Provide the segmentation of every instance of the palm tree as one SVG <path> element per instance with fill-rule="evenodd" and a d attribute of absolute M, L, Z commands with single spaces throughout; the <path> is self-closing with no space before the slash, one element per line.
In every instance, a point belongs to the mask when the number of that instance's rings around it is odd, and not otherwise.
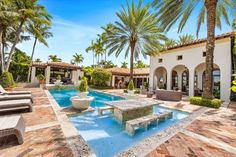
<path fill-rule="evenodd" d="M 173 46 L 177 44 L 177 41 L 173 39 L 168 39 L 164 42 L 166 43 L 164 44 L 166 48 L 169 47 Z"/>
<path fill-rule="evenodd" d="M 41 62 L 43 61 L 39 58 L 37 58 L 36 57 L 35 62 Z"/>
<path fill-rule="evenodd" d="M 223 17 L 227 24 L 230 24 L 229 17 L 228 13 L 233 13 L 236 9 L 236 0 L 177 0 L 153 0 L 153 5 L 156 10 L 157 8 L 157 13 L 161 28 L 162 27 L 167 31 L 177 22 L 179 22 L 178 32 L 181 32 L 186 24 L 191 15 L 198 13 L 198 16 L 196 20 L 197 24 L 196 30 L 197 38 L 202 24 L 204 24 L 206 19 L 207 25 L 207 32 L 206 53 L 206 66 L 203 97 L 207 99 L 213 99 L 213 87 L 212 89 L 213 81 L 213 58 L 215 43 L 215 27 L 221 28 L 221 21 Z"/>
<path fill-rule="evenodd" d="M 93 66 L 95 63 L 94 59 L 95 61 L 95 53 L 96 45 L 92 39 L 91 44 L 88 48 L 87 47 L 85 51 L 87 52 L 87 53 L 91 51 L 92 53 L 93 51 Z"/>
<path fill-rule="evenodd" d="M 112 32 L 108 32 L 109 35 L 107 39 L 107 43 L 108 55 L 115 53 L 116 57 L 120 55 L 123 50 L 126 49 L 124 53 L 126 58 L 130 54 L 130 80 L 133 80 L 133 75 L 134 59 L 138 59 L 139 55 L 142 54 L 146 58 L 147 55 L 153 55 L 158 53 L 162 46 L 159 40 L 164 40 L 165 36 L 161 32 L 157 25 L 158 21 L 155 14 L 150 13 L 149 9 L 151 5 L 142 6 L 142 1 L 140 0 L 137 6 L 135 4 L 133 0 L 131 6 L 127 1 L 127 11 L 123 6 L 121 11 L 116 14 L 120 21 L 116 21 L 114 25 L 114 29 Z"/>
<path fill-rule="evenodd" d="M 135 68 L 145 68 L 149 66 L 145 64 L 140 60 L 138 60 L 135 64 Z"/>
<path fill-rule="evenodd" d="M 82 54 L 75 53 L 73 56 L 73 60 L 72 58 L 73 63 L 75 63 L 77 65 L 83 62 L 84 58 L 82 55 Z"/>
<path fill-rule="evenodd" d="M 19 24 L 16 27 L 15 35 L 15 39 L 13 43 L 12 41 L 12 45 L 10 51 L 9 56 L 6 62 L 5 71 L 8 71 L 11 61 L 12 56 L 14 53 L 16 45 L 21 41 L 21 39 L 20 37 L 24 26 L 31 26 L 35 31 L 38 35 L 40 34 L 34 24 L 36 20 L 46 24 L 50 24 L 50 23 L 46 17 L 45 19 L 45 14 L 46 12 L 41 8 L 45 8 L 44 7 L 37 4 L 37 0 L 23 0 L 19 1 L 13 1 L 15 9 L 16 7 L 16 12 L 18 12 L 19 14 L 19 16 L 17 18 Z"/>
<path fill-rule="evenodd" d="M 56 56 L 58 55 L 49 55 L 48 61 L 49 60 L 52 62 L 61 62 L 62 60 L 61 59 Z"/>
<path fill-rule="evenodd" d="M 33 62 L 33 59 L 34 55 L 37 42 L 38 41 L 48 47 L 48 43 L 47 43 L 46 39 L 52 37 L 53 35 L 50 31 L 49 32 L 50 28 L 49 26 L 42 25 L 40 26 L 41 25 L 37 26 L 37 28 L 39 31 L 40 35 L 34 34 L 34 31 L 33 30 L 29 30 L 32 31 L 32 35 L 33 33 L 35 37 L 34 38 L 34 42 L 33 46 L 30 61 L 31 59 L 31 63 L 30 64 L 34 63 Z M 29 68 L 27 80 L 29 83 L 31 72 L 31 68 L 32 70 L 31 65 Z"/>
<path fill-rule="evenodd" d="M 193 35 L 186 34 L 184 35 L 179 36 L 179 42 L 180 44 L 184 44 L 194 41 L 194 39 L 195 39 Z"/>
<path fill-rule="evenodd" d="M 121 68 L 128 68 L 128 63 L 126 62 L 122 62 L 121 64 Z"/>

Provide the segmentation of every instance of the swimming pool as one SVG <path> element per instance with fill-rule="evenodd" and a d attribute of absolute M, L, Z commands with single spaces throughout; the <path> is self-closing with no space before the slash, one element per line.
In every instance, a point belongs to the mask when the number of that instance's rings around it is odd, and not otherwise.
<path fill-rule="evenodd" d="M 156 104 L 153 111 L 155 113 L 166 111 L 173 111 L 173 118 L 162 122 L 159 122 L 158 125 L 150 126 L 147 131 L 142 129 L 137 130 L 136 134 L 132 137 L 126 134 L 125 130 L 123 125 L 116 121 L 111 114 L 106 114 L 102 116 L 99 116 L 96 110 L 93 112 L 77 115 L 69 117 L 70 120 L 74 125 L 93 151 L 95 152 L 98 157 L 112 157 L 132 146 L 137 143 L 143 139 L 148 137 L 160 131 L 161 131 L 178 122 L 189 115 L 188 113 L 161 107 Z M 51 90 L 50 92 L 61 107 L 71 106 L 70 97 L 76 95 L 77 91 L 75 90 Z M 109 101 L 120 100 L 124 98 L 101 93 L 100 92 L 90 91 L 88 95 L 96 97 L 91 104 L 92 107 L 96 108 L 104 106 L 104 101 Z"/>

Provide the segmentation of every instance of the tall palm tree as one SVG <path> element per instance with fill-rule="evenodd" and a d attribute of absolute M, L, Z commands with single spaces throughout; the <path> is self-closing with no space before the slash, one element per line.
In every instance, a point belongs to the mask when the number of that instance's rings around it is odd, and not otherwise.
<path fill-rule="evenodd" d="M 126 62 L 122 62 L 121 64 L 121 68 L 128 68 L 128 63 Z"/>
<path fill-rule="evenodd" d="M 194 39 L 195 39 L 193 35 L 186 34 L 184 35 L 179 36 L 179 42 L 180 44 L 184 44 L 188 43 L 192 41 L 194 41 Z"/>
<path fill-rule="evenodd" d="M 120 20 L 115 22 L 114 26 L 114 30 L 112 32 L 108 32 L 109 36 L 108 35 L 107 43 L 108 55 L 115 53 L 116 57 L 120 55 L 123 50 L 126 49 L 124 53 L 126 58 L 130 53 L 130 80 L 133 80 L 133 75 L 134 59 L 138 59 L 139 55 L 141 54 L 145 57 L 148 55 L 153 55 L 159 52 L 159 50 L 162 46 L 160 40 L 164 40 L 165 36 L 160 32 L 162 32 L 157 25 L 158 21 L 155 14 L 153 14 L 149 11 L 150 5 L 142 6 L 142 1 L 140 0 L 137 6 L 135 4 L 133 0 L 131 6 L 127 1 L 127 10 L 123 6 L 121 11 L 116 14 Z"/>
<path fill-rule="evenodd" d="M 72 61 L 77 65 L 83 62 L 84 58 L 82 55 L 82 54 L 75 53 L 73 56 L 73 57 Z"/>
<path fill-rule="evenodd" d="M 12 45 L 9 54 L 9 56 L 6 62 L 5 70 L 8 71 L 11 61 L 12 56 L 14 53 L 16 45 L 21 41 L 21 39 L 20 37 L 23 30 L 22 28 L 25 26 L 31 26 L 35 31 L 35 33 L 40 34 L 36 27 L 35 28 L 34 22 L 37 21 L 43 22 L 43 23 L 47 24 L 51 23 L 47 20 L 49 19 L 44 18 L 45 16 L 45 12 L 44 10 L 43 12 L 41 8 L 43 8 L 42 6 L 37 4 L 37 0 L 23 0 L 19 1 L 13 1 L 14 5 L 15 3 L 16 12 L 20 13 L 17 19 L 19 24 L 17 25 L 15 35 L 15 39 L 13 43 L 12 41 Z M 40 10 L 42 11 L 38 11 Z"/>
<path fill-rule="evenodd" d="M 178 32 L 181 32 L 186 24 L 191 15 L 198 13 L 198 16 L 196 20 L 197 24 L 196 34 L 198 35 L 202 24 L 204 24 L 206 19 L 207 27 L 207 32 L 206 55 L 206 64 L 205 79 L 204 84 L 203 97 L 207 99 L 213 99 L 213 87 L 212 89 L 213 81 L 213 61 L 215 42 L 215 27 L 222 28 L 221 22 L 223 18 L 227 24 L 230 24 L 229 17 L 229 13 L 235 12 L 236 8 L 236 0 L 177 0 L 153 0 L 153 5 L 156 10 L 157 8 L 157 13 L 161 28 L 162 27 L 167 31 L 177 22 L 179 22 Z"/>
<path fill-rule="evenodd" d="M 38 25 L 40 26 L 37 26 L 38 31 L 39 30 L 40 35 L 35 34 L 33 33 L 35 32 L 33 30 L 29 30 L 32 31 L 32 34 L 34 34 L 34 41 L 34 42 L 31 55 L 30 60 L 31 62 L 30 63 L 32 66 L 33 60 L 33 59 L 35 51 L 36 45 L 38 41 L 48 47 L 48 43 L 47 43 L 46 39 L 52 37 L 53 35 L 50 31 L 50 27 L 48 26 L 43 25 Z M 29 68 L 27 80 L 29 83 L 31 72 L 32 67 L 30 66 Z"/>
<path fill-rule="evenodd" d="M 48 59 L 52 62 L 61 62 L 62 61 L 61 58 L 58 58 L 57 55 L 49 55 L 49 58 Z"/>
<path fill-rule="evenodd" d="M 41 62 L 43 61 L 39 58 L 37 58 L 36 57 L 35 62 Z"/>
<path fill-rule="evenodd" d="M 92 39 L 90 46 L 88 48 L 87 47 L 85 51 L 88 53 L 88 52 L 92 52 L 93 54 L 93 65 L 95 65 L 95 53 L 96 45 Z"/>

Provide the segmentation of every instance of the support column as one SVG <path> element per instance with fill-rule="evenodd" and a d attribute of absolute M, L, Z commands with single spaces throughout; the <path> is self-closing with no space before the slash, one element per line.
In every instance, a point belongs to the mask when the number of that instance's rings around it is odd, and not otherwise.
<path fill-rule="evenodd" d="M 114 89 L 115 85 L 115 75 L 112 75 L 112 80 L 111 85 Z"/>
<path fill-rule="evenodd" d="M 194 69 L 189 69 L 189 94 L 190 98 L 192 96 L 194 96 L 194 79 L 195 73 Z"/>
<path fill-rule="evenodd" d="M 180 72 L 177 72 L 178 78 L 178 87 L 181 92 L 182 90 L 182 71 L 178 71 Z"/>
<path fill-rule="evenodd" d="M 35 79 L 36 71 L 36 67 L 32 67 L 31 70 L 31 83 L 35 83 Z"/>
<path fill-rule="evenodd" d="M 73 70 L 72 73 L 72 82 L 75 84 L 79 83 L 78 82 L 78 78 L 79 70 Z"/>
<path fill-rule="evenodd" d="M 47 85 L 48 84 L 50 83 L 50 70 L 51 70 L 50 66 L 47 66 L 45 70 L 45 77 L 46 81 L 45 79 Z"/>
<path fill-rule="evenodd" d="M 167 90 L 171 90 L 172 80 L 172 71 L 167 69 L 167 81 L 166 79 L 167 86 Z"/>

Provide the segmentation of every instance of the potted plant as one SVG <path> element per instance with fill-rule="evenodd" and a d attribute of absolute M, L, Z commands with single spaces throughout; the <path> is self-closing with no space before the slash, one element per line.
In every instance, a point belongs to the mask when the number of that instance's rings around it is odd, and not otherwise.
<path fill-rule="evenodd" d="M 131 80 L 128 85 L 128 93 L 130 94 L 134 94 L 134 85 L 133 80 Z"/>
<path fill-rule="evenodd" d="M 6 90 L 10 91 L 14 88 L 15 84 L 12 74 L 9 72 L 3 72 L 1 76 L 0 77 L 0 85 L 2 85 L 2 87 Z"/>
<path fill-rule="evenodd" d="M 80 83 L 77 87 L 76 87 L 78 91 L 79 89 L 78 96 L 81 98 L 87 97 L 88 93 L 88 86 L 87 79 L 83 78 L 85 79 L 82 79 Z"/>
<path fill-rule="evenodd" d="M 37 79 L 38 79 L 40 84 L 44 84 L 45 82 L 45 76 L 41 74 L 39 74 L 38 76 L 37 74 Z"/>
<path fill-rule="evenodd" d="M 57 82 L 61 82 L 61 76 L 59 75 L 57 75 Z"/>

